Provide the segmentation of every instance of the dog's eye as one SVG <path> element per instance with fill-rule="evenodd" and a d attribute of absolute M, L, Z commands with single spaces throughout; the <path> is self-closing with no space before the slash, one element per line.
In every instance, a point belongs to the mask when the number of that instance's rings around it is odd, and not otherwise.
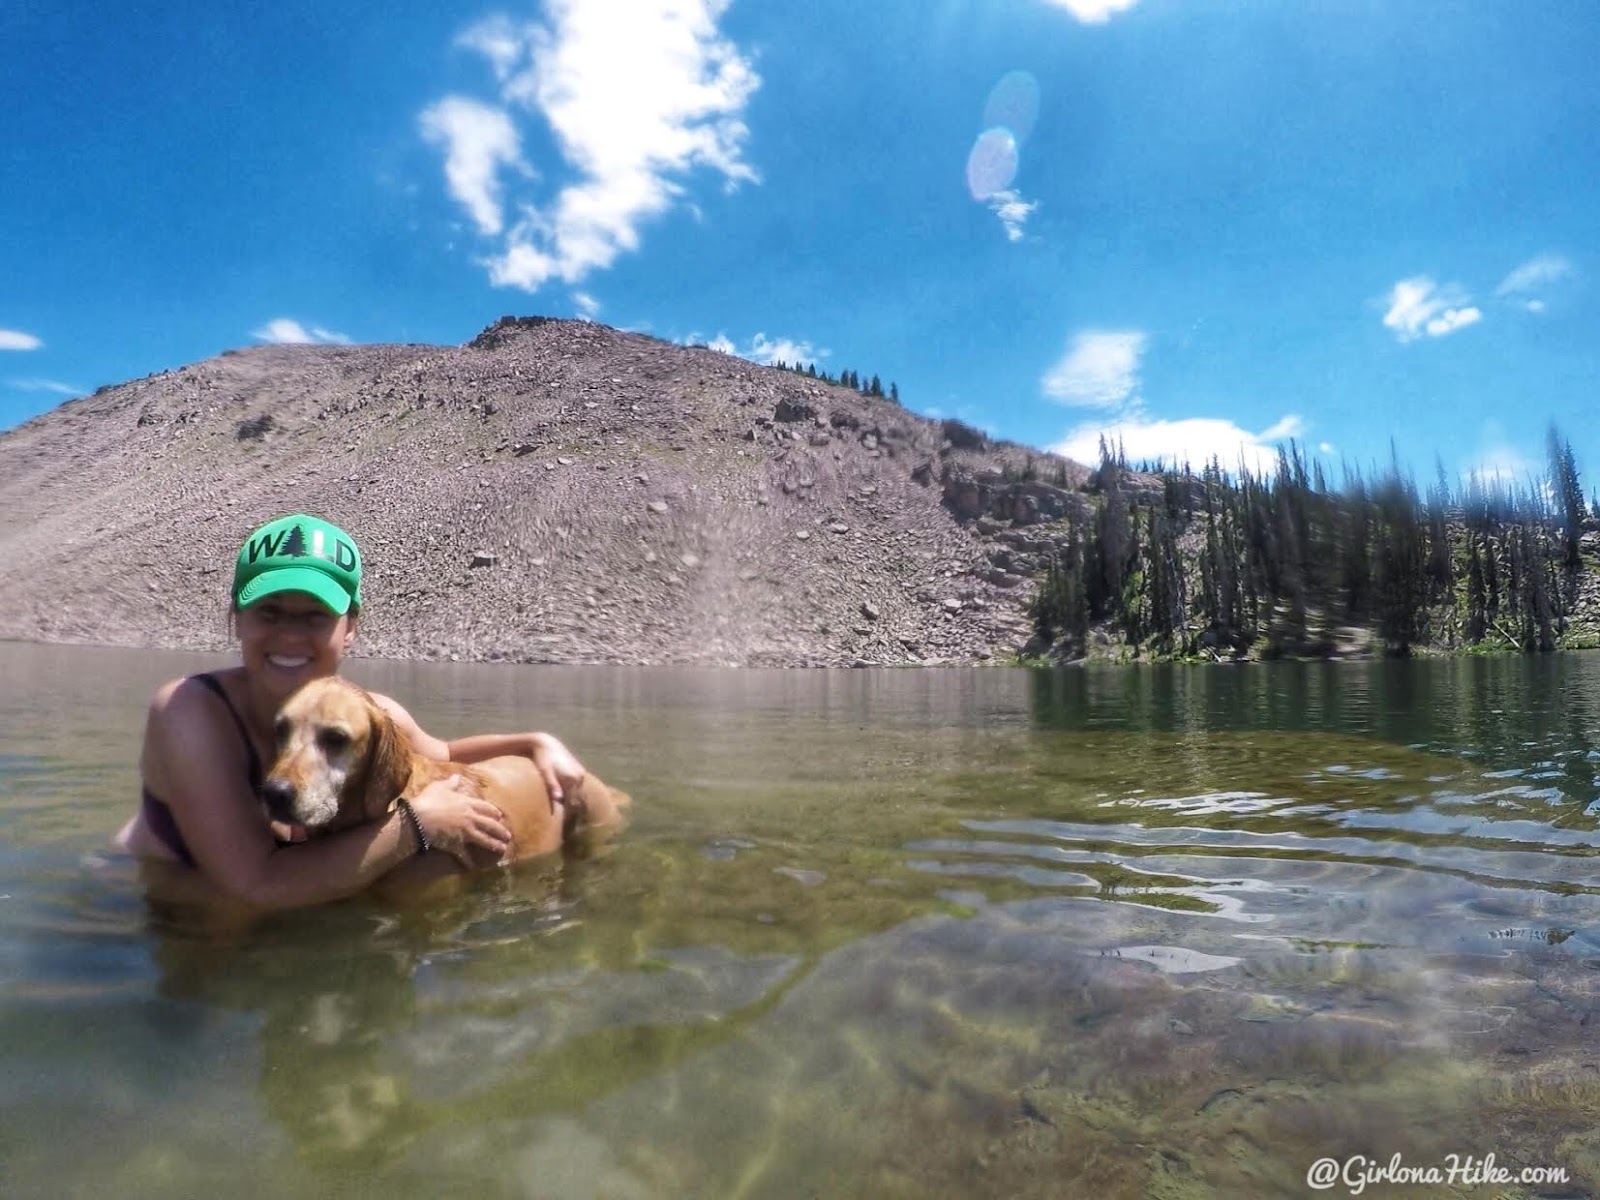
<path fill-rule="evenodd" d="M 291 730 L 291 724 L 287 718 L 280 718 L 274 722 L 273 732 L 276 742 L 281 745 L 288 741 Z"/>
<path fill-rule="evenodd" d="M 340 729 L 329 728 L 319 731 L 317 738 L 319 746 L 326 752 L 339 752 L 350 746 L 351 738 L 349 734 Z"/>

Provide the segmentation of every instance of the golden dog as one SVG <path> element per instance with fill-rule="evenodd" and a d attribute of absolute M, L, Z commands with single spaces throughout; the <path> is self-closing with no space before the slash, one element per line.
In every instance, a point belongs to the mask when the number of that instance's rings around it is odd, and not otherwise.
<path fill-rule="evenodd" d="M 386 712 L 362 689 L 336 676 L 303 684 L 281 707 L 275 725 L 279 751 L 261 789 L 269 814 L 276 820 L 304 826 L 314 836 L 385 817 L 402 797 L 410 799 L 433 781 L 453 776 L 501 809 L 513 834 L 507 861 L 520 860 L 583 844 L 587 838 L 618 828 L 630 799 L 592 775 L 560 806 L 552 805 L 543 779 L 530 758 L 506 755 L 471 765 L 433 761 L 414 751 Z M 451 854 L 433 853 L 416 856 L 384 878 L 383 891 L 412 888 L 466 870 Z M 471 848 L 475 867 L 493 866 L 497 860 L 489 851 Z"/>

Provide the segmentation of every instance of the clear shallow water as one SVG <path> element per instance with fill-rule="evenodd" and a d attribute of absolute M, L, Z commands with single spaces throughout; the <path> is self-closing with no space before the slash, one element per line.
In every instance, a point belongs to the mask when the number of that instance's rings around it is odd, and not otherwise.
<path fill-rule="evenodd" d="M 1595 861 L 1600 657 L 1104 671 L 715 672 L 354 664 L 352 676 L 399 697 L 440 734 L 536 725 L 557 730 L 598 771 L 636 796 L 634 827 L 600 860 L 478 879 L 465 895 L 418 913 L 353 903 L 277 918 L 246 934 L 216 934 L 149 907 L 132 866 L 102 849 L 131 806 L 142 708 L 154 684 L 213 659 L 0 644 L 0 1193 L 273 1196 L 1266 1196 L 1307 1194 L 1305 1171 L 1320 1156 L 1438 1165 L 1453 1154 L 1569 1171 L 1569 1189 L 1460 1189 L 1459 1194 L 1581 1194 L 1600 1186 L 1600 1067 L 1591 1018 L 1600 1002 L 1600 862 Z M 1457 1193 L 1370 1185 L 1367 1196 Z"/>

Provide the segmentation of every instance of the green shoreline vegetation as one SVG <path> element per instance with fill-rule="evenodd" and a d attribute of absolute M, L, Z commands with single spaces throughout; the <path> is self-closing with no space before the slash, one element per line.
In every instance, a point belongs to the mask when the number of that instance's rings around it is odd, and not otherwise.
<path fill-rule="evenodd" d="M 1600 544 L 1600 498 L 1586 504 L 1571 446 L 1553 425 L 1548 434 L 1549 476 L 1515 483 L 1474 478 L 1452 487 L 1440 467 L 1437 482 L 1423 494 L 1393 454 L 1388 469 L 1367 473 L 1345 466 L 1339 488 L 1293 442 L 1281 449 L 1272 474 L 1226 473 L 1215 459 L 1197 475 L 1190 468 L 1130 470 L 1121 451 L 1102 442 L 1089 517 L 1068 527 L 1029 607 L 1036 635 L 1023 661 L 1222 661 L 1508 652 L 1535 653 L 1600 647 Z"/>

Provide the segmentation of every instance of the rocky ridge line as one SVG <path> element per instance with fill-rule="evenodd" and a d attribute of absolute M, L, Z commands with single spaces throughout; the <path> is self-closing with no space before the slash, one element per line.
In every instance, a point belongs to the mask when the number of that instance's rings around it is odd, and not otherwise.
<path fill-rule="evenodd" d="M 1021 650 L 1031 634 L 1025 608 L 1052 541 L 1048 525 L 1087 508 L 1085 467 L 787 371 L 581 321 L 506 317 L 464 346 L 259 346 L 95 392 L 0 435 L 0 549 L 11 568 L 0 582 L 0 638 L 223 650 L 230 644 L 225 612 L 230 557 L 250 527 L 289 510 L 316 511 L 350 528 L 368 565 L 362 651 L 384 657 L 522 662 L 826 666 L 1001 662 Z"/>

